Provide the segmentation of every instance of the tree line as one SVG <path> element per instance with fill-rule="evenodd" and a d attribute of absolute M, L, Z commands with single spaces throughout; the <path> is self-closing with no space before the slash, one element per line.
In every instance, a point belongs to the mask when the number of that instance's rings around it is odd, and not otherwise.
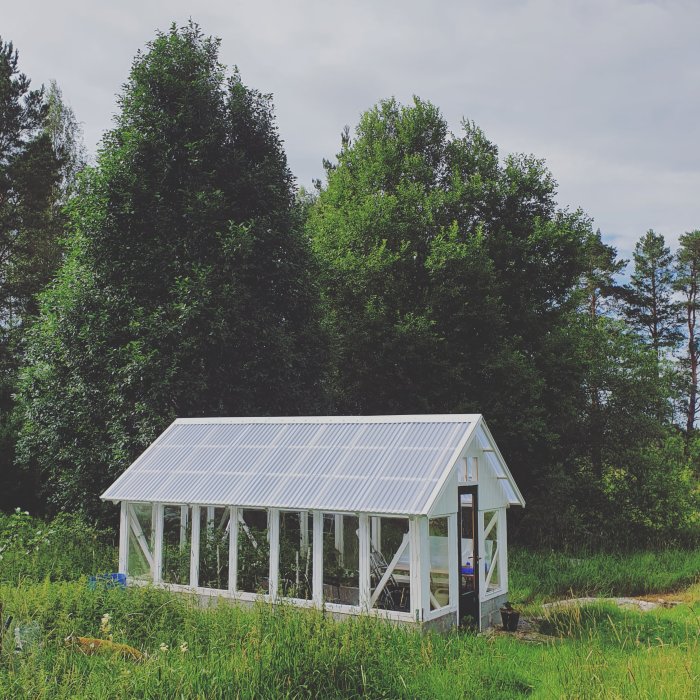
<path fill-rule="evenodd" d="M 691 541 L 698 538 L 698 346 L 696 322 L 700 268 L 700 231 L 685 233 L 673 254 L 661 235 L 649 230 L 635 247 L 631 273 L 584 212 L 556 206 L 556 183 L 541 158 L 501 154 L 480 128 L 467 120 L 454 135 L 437 107 L 416 97 L 408 106 L 387 98 L 364 113 L 354 131 L 344 129 L 339 150 L 311 191 L 296 187 L 275 122 L 271 97 L 245 85 L 239 73 L 219 63 L 219 43 L 192 24 L 160 33 L 136 56 L 120 97 L 113 127 L 104 136 L 95 163 L 86 167 L 77 122 L 56 86 L 32 91 L 11 42 L 0 44 L 0 501 L 5 509 L 20 504 L 44 511 L 77 510 L 104 522 L 114 516 L 98 495 L 176 417 L 219 415 L 383 414 L 483 412 L 529 504 L 514 517 L 510 536 L 529 543 L 611 545 Z"/>

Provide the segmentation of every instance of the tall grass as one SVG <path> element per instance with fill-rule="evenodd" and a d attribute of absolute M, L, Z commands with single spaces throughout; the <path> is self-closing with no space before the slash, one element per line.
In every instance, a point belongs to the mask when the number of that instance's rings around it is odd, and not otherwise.
<path fill-rule="evenodd" d="M 255 698 L 442 697 L 511 698 L 530 690 L 530 679 L 514 662 L 504 663 L 500 654 L 492 655 L 490 645 L 474 635 L 422 636 L 408 629 L 365 617 L 338 622 L 320 612 L 259 603 L 251 609 L 225 603 L 204 610 L 188 597 L 150 588 L 87 591 L 84 581 L 69 583 L 49 583 L 0 588 L 5 611 L 19 621 L 38 623 L 43 631 L 43 646 L 18 656 L 5 649 L 0 666 L 0 685 L 7 697 L 146 698 Z M 99 635 L 100 617 L 109 612 L 115 641 L 133 645 L 149 654 L 143 663 L 100 656 L 87 656 L 62 642 L 69 635 Z"/>
<path fill-rule="evenodd" d="M 700 586 L 677 608 L 642 614 L 605 605 L 546 611 L 540 628 L 547 635 L 530 644 L 508 636 L 482 636 L 458 631 L 444 636 L 425 634 L 364 617 L 338 622 L 318 611 L 259 604 L 250 609 L 223 601 L 214 607 L 202 609 L 194 599 L 153 588 L 88 589 L 86 575 L 116 569 L 116 549 L 109 533 L 99 532 L 72 518 L 61 518 L 47 525 L 20 512 L 0 519 L 0 599 L 5 615 L 14 618 L 0 654 L 0 698 L 212 698 L 512 698 L 527 697 L 618 698 L 700 698 Z M 591 595 L 632 595 L 679 589 L 700 581 L 700 552 L 677 550 L 622 555 L 570 554 L 510 550 L 511 598 L 536 610 L 536 603 L 560 597 Z M 133 646 L 149 655 L 142 663 L 107 655 L 86 655 L 63 640 L 70 636 L 101 636 L 100 622 L 105 612 L 110 614 L 113 640 Z M 39 626 L 41 643 L 15 654 L 11 629 L 29 623 Z"/>
<path fill-rule="evenodd" d="M 84 581 L 0 586 L 0 601 L 18 623 L 33 621 L 42 629 L 42 645 L 16 655 L 10 642 L 0 655 L 0 693 L 3 698 L 284 698 L 516 698 L 521 697 L 696 698 L 700 680 L 700 609 L 697 604 L 646 614 L 626 612 L 609 606 L 551 611 L 543 628 L 553 635 L 547 643 L 529 644 L 507 636 L 491 637 L 459 632 L 444 636 L 419 633 L 366 617 L 337 622 L 317 611 L 259 604 L 250 609 L 224 602 L 204 610 L 193 599 L 150 588 L 89 591 Z M 143 663 L 102 655 L 87 656 L 63 642 L 68 635 L 100 635 L 100 617 L 109 612 L 115 641 L 127 643 L 149 653 Z"/>
<path fill-rule="evenodd" d="M 509 553 L 510 596 L 521 603 L 541 602 L 564 597 L 603 596 L 633 596 L 680 590 L 700 581 L 700 549 L 694 550 L 672 549 L 616 554 L 581 552 L 574 555 L 563 553 L 510 548 Z"/>

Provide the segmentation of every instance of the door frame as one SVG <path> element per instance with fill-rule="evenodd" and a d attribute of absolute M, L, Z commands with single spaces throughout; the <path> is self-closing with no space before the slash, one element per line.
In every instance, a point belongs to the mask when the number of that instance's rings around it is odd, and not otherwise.
<path fill-rule="evenodd" d="M 462 602 L 463 586 L 461 566 L 462 556 L 462 504 L 461 499 L 462 495 L 472 495 L 472 510 L 473 514 L 472 527 L 474 582 L 475 610 L 477 627 L 480 628 L 480 601 L 479 568 L 480 557 L 479 550 L 479 522 L 478 499 L 478 486 L 472 486 L 458 486 L 457 537 L 457 552 L 458 556 L 456 564 L 458 575 L 458 617 L 460 625 L 464 616 L 471 613 L 464 611 Z"/>

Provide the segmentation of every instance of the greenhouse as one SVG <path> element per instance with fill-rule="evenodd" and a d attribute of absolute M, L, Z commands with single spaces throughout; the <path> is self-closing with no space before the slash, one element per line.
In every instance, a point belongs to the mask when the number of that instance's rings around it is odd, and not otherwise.
<path fill-rule="evenodd" d="M 483 628 L 494 623 L 497 610 L 508 597 L 506 509 L 525 503 L 481 415 L 455 415 L 176 419 L 101 497 L 121 504 L 119 567 L 130 585 L 146 583 L 197 593 L 203 597 L 220 596 L 251 602 L 257 599 L 320 607 L 338 616 L 366 613 L 421 626 L 447 628 L 469 620 Z"/>

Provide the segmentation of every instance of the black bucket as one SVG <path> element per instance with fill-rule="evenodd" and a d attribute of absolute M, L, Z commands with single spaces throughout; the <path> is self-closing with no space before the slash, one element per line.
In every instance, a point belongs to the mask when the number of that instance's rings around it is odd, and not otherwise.
<path fill-rule="evenodd" d="M 504 631 L 513 632 L 517 630 L 520 616 L 520 612 L 513 609 L 501 608 L 500 611 Z"/>

